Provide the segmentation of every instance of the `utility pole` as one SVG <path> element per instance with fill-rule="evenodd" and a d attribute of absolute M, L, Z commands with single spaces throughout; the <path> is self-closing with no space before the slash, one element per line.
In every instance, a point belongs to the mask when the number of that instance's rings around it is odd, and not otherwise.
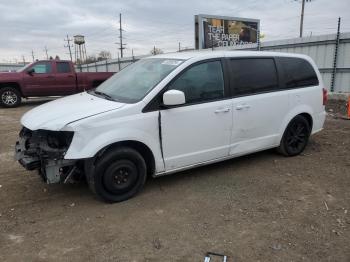
<path fill-rule="evenodd" d="M 64 41 L 68 42 L 66 43 L 68 44 L 63 47 L 68 47 L 70 56 L 70 60 L 73 61 L 72 58 L 72 54 L 71 47 L 72 47 L 70 43 L 70 41 L 74 41 L 73 40 L 69 38 L 68 33 L 66 37 L 68 38 L 64 39 Z"/>
<path fill-rule="evenodd" d="M 305 1 L 307 0 L 302 0 L 302 7 L 301 12 L 300 27 L 300 38 L 302 37 L 303 33 L 303 27 L 304 13 Z"/>
<path fill-rule="evenodd" d="M 119 15 L 119 43 L 115 43 L 120 45 L 121 46 L 117 49 L 120 49 L 120 55 L 122 59 L 123 57 L 123 50 L 125 49 L 127 49 L 123 46 L 127 44 L 123 44 L 123 38 L 122 33 L 124 30 L 123 31 L 122 27 L 121 12 Z"/>
<path fill-rule="evenodd" d="M 178 51 L 180 52 L 181 50 L 181 43 L 180 42 L 178 43 L 179 49 Z"/>
<path fill-rule="evenodd" d="M 22 55 L 23 66 L 24 65 L 26 64 L 24 55 Z"/>
<path fill-rule="evenodd" d="M 156 47 L 154 45 L 153 54 L 154 55 L 156 55 Z"/>
<path fill-rule="evenodd" d="M 33 62 L 35 61 L 34 52 L 33 50 L 31 51 Z"/>
<path fill-rule="evenodd" d="M 44 52 L 45 50 L 47 61 L 49 59 L 48 54 L 48 50 L 46 46 L 45 47 Z"/>
<path fill-rule="evenodd" d="M 305 2 L 311 2 L 311 0 L 302 0 L 301 18 L 300 19 L 300 33 L 299 37 L 301 38 L 303 35 L 303 28 L 304 16 Z"/>

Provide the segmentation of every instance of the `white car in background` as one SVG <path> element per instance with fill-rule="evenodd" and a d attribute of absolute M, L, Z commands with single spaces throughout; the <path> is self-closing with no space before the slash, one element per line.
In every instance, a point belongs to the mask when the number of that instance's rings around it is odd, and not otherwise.
<path fill-rule="evenodd" d="M 273 52 L 229 51 L 194 51 L 153 56 L 141 60 L 129 66 L 109 79 L 94 90 L 59 99 L 37 107 L 26 113 L 21 120 L 23 128 L 16 146 L 16 157 L 23 166 L 31 170 L 36 168 L 47 183 L 64 182 L 85 175 L 92 191 L 107 202 L 123 201 L 135 195 L 143 186 L 148 175 L 155 177 L 275 147 L 285 156 L 294 156 L 300 154 L 306 146 L 310 135 L 322 130 L 325 119 L 325 104 L 327 97 L 320 74 L 314 62 L 308 56 Z"/>

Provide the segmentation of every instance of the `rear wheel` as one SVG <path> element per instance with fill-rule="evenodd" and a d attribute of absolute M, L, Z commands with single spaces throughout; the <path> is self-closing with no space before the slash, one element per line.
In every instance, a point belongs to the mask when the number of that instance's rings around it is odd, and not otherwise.
<path fill-rule="evenodd" d="M 305 148 L 308 142 L 309 137 L 311 132 L 311 128 L 309 123 L 305 117 L 299 115 L 294 117 L 288 125 L 286 129 L 282 138 L 280 146 L 278 148 L 279 152 L 286 156 L 294 156 L 300 154 Z"/>
<path fill-rule="evenodd" d="M 147 170 L 145 161 L 139 152 L 131 148 L 125 147 L 121 147 L 114 150 L 108 151 L 98 159 L 93 170 L 87 170 L 86 174 L 90 189 L 98 196 L 107 202 L 118 202 L 126 200 L 134 196 L 141 190 L 145 183 L 147 175 Z"/>
<path fill-rule="evenodd" d="M 9 108 L 13 107 L 17 107 L 21 102 L 21 95 L 17 89 L 12 87 L 5 87 L 0 89 L 0 102 L 1 106 L 7 107 Z"/>

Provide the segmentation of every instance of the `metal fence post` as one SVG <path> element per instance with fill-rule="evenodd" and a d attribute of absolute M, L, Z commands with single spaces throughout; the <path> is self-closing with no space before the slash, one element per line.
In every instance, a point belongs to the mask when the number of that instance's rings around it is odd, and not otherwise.
<path fill-rule="evenodd" d="M 334 92 L 335 81 L 336 77 L 337 65 L 338 51 L 339 47 L 340 35 L 340 27 L 341 19 L 339 16 L 338 21 L 338 23 L 336 39 L 334 52 L 333 65 L 331 78 L 331 82 L 330 91 L 333 92 Z"/>
<path fill-rule="evenodd" d="M 97 65 L 96 61 L 94 62 L 95 66 L 95 71 L 98 72 Z"/>
<path fill-rule="evenodd" d="M 106 72 L 108 72 L 108 64 L 107 60 L 105 60 Z"/>

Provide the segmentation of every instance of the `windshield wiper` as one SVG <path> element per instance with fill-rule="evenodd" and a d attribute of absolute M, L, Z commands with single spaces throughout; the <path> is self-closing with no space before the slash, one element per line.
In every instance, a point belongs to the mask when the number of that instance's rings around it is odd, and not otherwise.
<path fill-rule="evenodd" d="M 107 99 L 110 100 L 115 101 L 115 99 L 114 99 L 109 95 L 103 92 L 95 90 L 93 90 L 94 93 L 98 95 L 102 96 Z"/>

